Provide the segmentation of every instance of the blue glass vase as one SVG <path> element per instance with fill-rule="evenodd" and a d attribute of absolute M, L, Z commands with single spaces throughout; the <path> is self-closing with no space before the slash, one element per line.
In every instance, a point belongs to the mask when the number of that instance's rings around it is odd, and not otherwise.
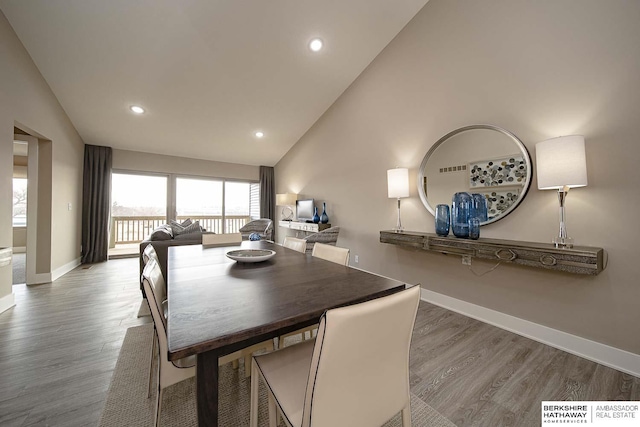
<path fill-rule="evenodd" d="M 480 223 L 486 222 L 488 220 L 488 216 L 487 201 L 486 197 L 482 194 L 476 193 L 472 193 L 471 195 L 473 199 L 473 207 L 471 215 L 470 213 L 470 218 L 478 218 Z"/>
<path fill-rule="evenodd" d="M 322 213 L 320 217 L 320 221 L 322 224 L 326 224 L 329 222 L 329 218 L 327 214 L 326 213 L 326 204 L 327 203 L 323 202 L 323 209 Z"/>
<path fill-rule="evenodd" d="M 319 218 L 317 207 L 314 207 L 314 214 L 312 219 L 314 224 L 315 222 L 316 224 L 320 222 L 320 216 Z"/>
<path fill-rule="evenodd" d="M 479 218 L 475 217 L 469 219 L 469 238 L 475 240 L 479 239 L 480 235 L 480 223 Z"/>
<path fill-rule="evenodd" d="M 454 194 L 452 199 L 451 218 L 451 226 L 453 233 L 456 237 L 465 238 L 469 238 L 469 221 L 473 200 L 470 194 L 465 192 L 459 192 Z"/>
<path fill-rule="evenodd" d="M 448 236 L 450 229 L 450 215 L 449 206 L 445 204 L 439 204 L 436 206 L 435 225 L 435 230 L 437 235 L 442 236 Z"/>

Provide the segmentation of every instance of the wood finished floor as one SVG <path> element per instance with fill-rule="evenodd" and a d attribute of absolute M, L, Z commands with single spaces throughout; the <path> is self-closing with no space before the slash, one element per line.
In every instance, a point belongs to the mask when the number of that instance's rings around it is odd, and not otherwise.
<path fill-rule="evenodd" d="M 150 321 L 149 317 L 136 319 L 140 301 L 137 259 L 122 259 L 96 265 L 89 269 L 78 268 L 53 283 L 31 287 L 21 285 L 13 286 L 17 306 L 0 315 L 0 426 L 93 426 L 97 424 L 104 404 L 111 376 L 126 329 Z M 419 397 L 459 426 L 540 426 L 540 400 L 640 400 L 640 379 L 597 364 L 435 306 L 422 302 L 417 317 L 411 351 L 411 390 Z"/>

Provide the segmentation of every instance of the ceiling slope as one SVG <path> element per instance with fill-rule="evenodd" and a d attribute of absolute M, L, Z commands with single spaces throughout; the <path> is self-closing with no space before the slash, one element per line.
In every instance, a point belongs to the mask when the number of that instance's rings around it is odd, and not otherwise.
<path fill-rule="evenodd" d="M 427 0 L 350 0 L 346 1 L 238 0 L 108 0 L 0 0 L 0 7 L 85 142 L 122 149 L 254 165 L 274 165 L 300 138 L 423 6 Z M 315 37 L 322 38 L 326 47 L 318 53 L 311 52 L 307 44 Z M 134 115 L 128 108 L 138 104 L 147 110 L 143 115 Z M 266 135 L 260 140 L 254 135 L 259 129 Z"/>

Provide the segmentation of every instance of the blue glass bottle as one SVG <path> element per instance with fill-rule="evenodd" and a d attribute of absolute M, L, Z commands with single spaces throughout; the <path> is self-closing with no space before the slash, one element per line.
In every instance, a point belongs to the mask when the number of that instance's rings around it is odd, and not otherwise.
<path fill-rule="evenodd" d="M 329 218 L 327 214 L 326 213 L 326 202 L 323 202 L 323 209 L 322 213 L 320 217 L 320 221 L 322 224 L 326 224 L 329 222 Z"/>
<path fill-rule="evenodd" d="M 486 197 L 482 194 L 476 193 L 472 193 L 471 195 L 473 199 L 473 208 L 471 213 L 470 218 L 478 218 L 480 223 L 486 222 L 488 220 L 488 216 L 487 201 Z"/>
<path fill-rule="evenodd" d="M 450 215 L 449 206 L 445 204 L 439 204 L 436 206 L 435 225 L 435 230 L 437 235 L 442 236 L 448 236 L 450 229 Z"/>
<path fill-rule="evenodd" d="M 313 223 L 314 223 L 318 224 L 320 221 L 320 216 L 319 218 L 317 207 L 314 207 L 314 214 L 312 219 Z"/>
<path fill-rule="evenodd" d="M 470 194 L 465 192 L 459 192 L 454 194 L 452 199 L 451 220 L 451 226 L 453 233 L 456 237 L 467 238 L 469 237 L 469 220 L 472 207 L 472 198 Z"/>

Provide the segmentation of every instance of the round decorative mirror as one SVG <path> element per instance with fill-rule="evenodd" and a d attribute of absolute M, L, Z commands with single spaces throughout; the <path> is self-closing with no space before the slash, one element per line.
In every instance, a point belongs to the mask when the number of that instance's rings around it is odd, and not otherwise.
<path fill-rule="evenodd" d="M 524 198 L 531 184 L 532 164 L 528 150 L 516 136 L 507 130 L 491 125 L 472 125 L 457 129 L 445 135 L 433 145 L 422 161 L 418 177 L 418 188 L 420 197 L 426 208 L 435 216 L 435 207 L 439 204 L 451 205 L 453 194 L 457 192 L 479 193 L 487 198 L 488 220 L 480 224 L 484 225 L 495 222 L 512 212 Z"/>

